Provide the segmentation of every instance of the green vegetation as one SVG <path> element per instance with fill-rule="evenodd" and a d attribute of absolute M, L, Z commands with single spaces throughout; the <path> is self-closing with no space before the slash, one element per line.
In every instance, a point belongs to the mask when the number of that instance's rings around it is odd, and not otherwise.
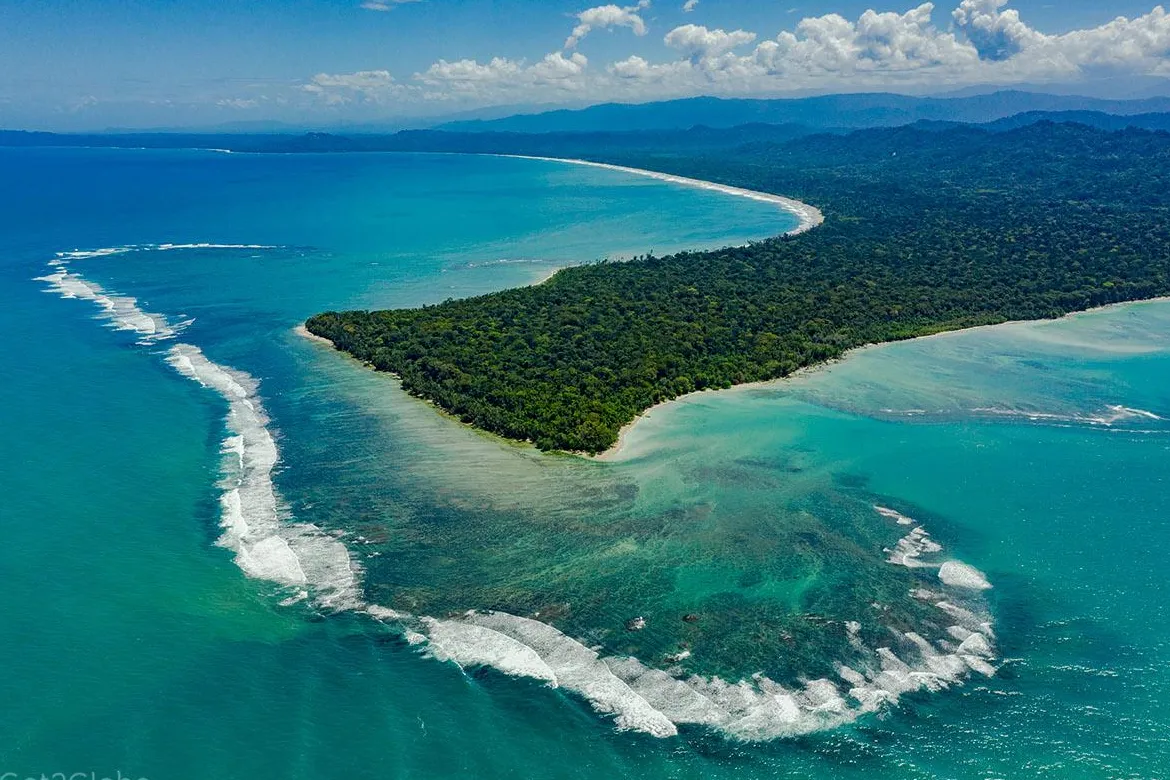
<path fill-rule="evenodd" d="M 622 426 L 656 403 L 696 390 L 781 377 L 859 346 L 1005 320 L 1047 318 L 1090 307 L 1170 293 L 1170 135 L 1134 130 L 1109 133 L 1082 126 L 1043 123 L 999 134 L 971 128 L 867 130 L 845 136 L 813 136 L 799 141 L 655 153 L 630 150 L 595 152 L 588 157 L 793 196 L 822 208 L 827 223 L 800 237 L 773 239 L 744 247 L 566 269 L 544 284 L 412 310 L 320 314 L 307 322 L 309 330 L 378 369 L 400 375 L 405 388 L 476 426 L 547 449 L 599 452 L 613 445 Z"/>

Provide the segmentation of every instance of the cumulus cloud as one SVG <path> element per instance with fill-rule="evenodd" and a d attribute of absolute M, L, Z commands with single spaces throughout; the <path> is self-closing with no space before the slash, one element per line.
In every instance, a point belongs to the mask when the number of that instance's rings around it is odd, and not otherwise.
<path fill-rule="evenodd" d="M 672 29 L 664 38 L 664 43 L 669 47 L 680 50 L 689 60 L 696 61 L 713 58 L 726 53 L 736 48 L 753 42 L 756 38 L 756 34 L 742 30 L 727 32 L 721 29 L 712 30 L 702 26 L 690 24 Z"/>
<path fill-rule="evenodd" d="M 686 0 L 682 8 L 684 13 L 690 13 L 694 11 L 699 4 L 699 0 Z"/>
<path fill-rule="evenodd" d="M 564 50 L 572 50 L 593 30 L 627 27 L 633 31 L 635 35 L 644 36 L 647 32 L 647 26 L 639 12 L 651 6 L 651 0 L 640 0 L 636 5 L 623 7 L 612 4 L 590 8 L 577 14 L 577 24 L 565 42 Z"/>
<path fill-rule="evenodd" d="M 668 31 L 662 41 L 675 56 L 656 61 L 641 52 L 595 67 L 575 47 L 594 30 L 624 28 L 643 36 L 648 30 L 641 13 L 650 3 L 628 6 L 598 6 L 579 13 L 565 48 L 533 62 L 509 58 L 440 60 L 401 84 L 386 71 L 374 70 L 345 74 L 318 74 L 301 87 L 327 103 L 369 102 L 379 104 L 442 101 L 468 106 L 518 102 L 645 100 L 703 94 L 726 95 L 772 95 L 799 90 L 907 89 L 940 88 L 972 84 L 1065 81 L 1096 73 L 1170 76 L 1170 18 L 1161 5 L 1137 18 L 1120 17 L 1101 26 L 1050 35 L 1033 28 L 1004 0 L 953 0 L 945 29 L 934 23 L 936 6 L 929 1 L 903 12 L 868 10 L 851 19 L 834 13 L 806 18 L 762 41 L 753 31 L 716 29 L 689 23 Z"/>
<path fill-rule="evenodd" d="M 1025 46 L 1036 43 L 1041 36 L 1024 23 L 1015 9 L 1001 10 L 1009 0 L 962 0 L 958 8 L 954 10 L 952 15 L 956 28 L 964 33 L 981 58 L 994 61 L 1003 61 L 1020 52 Z"/>
<path fill-rule="evenodd" d="M 519 94 L 531 97 L 552 97 L 559 93 L 575 91 L 586 87 L 584 76 L 589 60 L 578 52 L 567 55 L 561 52 L 553 52 L 533 64 L 505 58 L 495 58 L 486 63 L 468 59 L 452 62 L 440 60 L 423 73 L 416 74 L 415 78 L 430 88 L 438 91 L 426 95 L 427 99 L 500 99 Z"/>
<path fill-rule="evenodd" d="M 308 83 L 301 85 L 301 90 L 316 96 L 328 105 L 342 105 L 359 101 L 382 103 L 411 91 L 411 87 L 399 84 L 387 70 L 369 70 L 345 74 L 317 74 Z"/>
<path fill-rule="evenodd" d="M 1089 72 L 1102 69 L 1123 73 L 1167 75 L 1170 71 L 1170 18 L 1162 6 L 1157 6 L 1149 13 L 1133 19 L 1121 17 L 1099 27 L 1073 31 L 1062 35 L 1048 36 L 1032 30 L 1025 40 L 1017 57 L 1023 67 L 1039 70 L 1045 64 L 1064 72 Z"/>
<path fill-rule="evenodd" d="M 926 2 L 903 13 L 867 10 L 853 20 L 834 14 L 805 18 L 795 26 L 741 54 L 736 51 L 755 40 L 752 32 L 713 30 L 697 25 L 684 25 L 668 33 L 664 42 L 681 53 L 682 62 L 652 63 L 637 55 L 612 64 L 605 72 L 631 90 L 641 81 L 651 94 L 672 95 L 706 92 L 718 94 L 767 94 L 782 90 L 811 89 L 898 88 L 904 86 L 934 86 L 1070 79 L 1096 71 L 1170 76 L 1170 17 L 1161 6 L 1136 19 L 1119 18 L 1102 26 L 1049 36 L 1028 26 L 1014 10 L 1005 8 L 1008 0 L 962 0 L 952 13 L 953 29 L 941 29 L 932 22 L 934 3 Z"/>
<path fill-rule="evenodd" d="M 925 3 L 902 14 L 867 10 L 854 22 L 836 14 L 803 19 L 793 32 L 783 31 L 774 40 L 761 43 L 752 56 L 753 62 L 770 75 L 847 76 L 861 72 L 884 71 L 911 71 L 927 69 L 956 69 L 970 64 L 978 58 L 973 49 L 956 38 L 954 34 L 937 29 L 931 22 L 933 3 Z"/>

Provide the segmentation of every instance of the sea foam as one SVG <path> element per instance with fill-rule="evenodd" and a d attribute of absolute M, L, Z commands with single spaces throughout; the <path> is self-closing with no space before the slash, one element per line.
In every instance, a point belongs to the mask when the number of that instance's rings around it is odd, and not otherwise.
<path fill-rule="evenodd" d="M 222 534 L 217 543 L 233 551 L 237 565 L 250 577 L 272 581 L 312 596 L 318 604 L 335 610 L 361 606 L 357 567 L 344 544 L 310 524 L 286 518 L 271 477 L 280 456 L 259 395 L 257 381 L 248 374 L 214 363 L 196 346 L 176 342 L 166 353 L 166 362 L 180 374 L 217 393 L 228 405 L 226 424 L 228 432 L 222 443 L 224 458 L 220 500 Z M 38 279 L 64 298 L 87 300 L 100 306 L 100 316 L 116 329 L 136 333 L 140 345 L 151 345 L 177 337 L 184 326 L 171 324 L 164 315 L 143 311 L 135 298 L 112 293 L 68 268 L 73 261 L 137 251 L 163 251 L 189 249 L 263 249 L 263 245 L 203 244 L 163 244 L 58 253 L 51 273 Z"/>
<path fill-rule="evenodd" d="M 1163 421 L 1165 418 L 1151 411 L 1118 404 L 1112 404 L 1097 412 L 1052 412 L 1002 407 L 980 407 L 971 410 L 977 414 L 998 417 L 1023 419 L 1034 422 L 1069 425 L 1084 425 L 1110 427 L 1130 420 L 1153 421 Z"/>
<path fill-rule="evenodd" d="M 367 610 L 379 619 L 402 623 L 412 644 L 423 643 L 431 657 L 465 666 L 487 666 L 509 675 L 528 678 L 580 695 L 598 712 L 614 716 L 616 726 L 661 737 L 673 736 L 681 725 L 714 729 L 736 740 L 758 741 L 797 736 L 836 727 L 896 704 L 903 695 L 918 691 L 941 691 L 961 683 L 972 674 L 992 676 L 996 673 L 993 629 L 989 614 L 978 593 L 990 586 L 982 572 L 954 560 L 936 561 L 943 550 L 914 519 L 886 507 L 873 507 L 879 514 L 899 524 L 916 526 L 890 553 L 890 563 L 909 567 L 938 569 L 942 592 L 920 589 L 913 593 L 939 610 L 940 622 L 954 621 L 932 640 L 917 632 L 885 628 L 889 642 L 869 649 L 861 641 L 862 622 L 850 620 L 843 625 L 857 657 L 837 665 L 837 680 L 820 678 L 789 687 L 759 674 L 733 683 L 717 677 L 685 676 L 650 667 L 635 657 L 605 656 L 544 622 L 496 611 L 467 613 L 442 620 L 413 617 L 374 605 Z"/>
<path fill-rule="evenodd" d="M 942 549 L 916 521 L 890 508 L 874 507 L 876 512 L 900 525 L 916 526 L 889 552 L 889 562 L 913 568 L 937 567 L 944 594 L 920 589 L 914 593 L 932 603 L 951 624 L 943 636 L 932 639 L 887 628 L 888 643 L 868 649 L 861 641 L 862 622 L 849 620 L 844 626 L 857 657 L 837 665 L 836 680 L 820 678 L 788 687 L 759 674 L 733 683 L 717 677 L 681 676 L 648 666 L 634 657 L 605 656 L 546 623 L 501 612 L 472 612 L 444 619 L 414 616 L 360 600 L 359 569 L 345 545 L 315 526 L 287 517 L 271 478 L 280 455 L 261 400 L 257 380 L 245 373 L 213 362 L 195 345 L 175 342 L 166 353 L 166 362 L 178 373 L 217 393 L 228 404 L 220 497 L 222 534 L 217 543 L 234 552 L 237 565 L 249 576 L 275 582 L 296 592 L 284 604 L 309 596 L 328 608 L 362 610 L 378 621 L 400 625 L 407 642 L 424 648 L 431 657 L 465 666 L 491 667 L 507 675 L 529 678 L 580 696 L 599 712 L 612 716 L 617 727 L 664 738 L 676 735 L 680 726 L 711 728 L 738 740 L 755 741 L 795 736 L 836 727 L 898 703 L 900 697 L 914 691 L 940 691 L 957 684 L 970 674 L 995 675 L 992 622 L 977 594 L 988 584 L 982 573 L 956 561 L 934 562 Z M 134 299 L 106 291 L 67 268 L 72 261 L 130 252 L 187 249 L 264 249 L 261 245 L 163 244 L 60 253 L 51 264 L 54 272 L 40 279 L 62 297 L 91 300 L 113 327 L 134 332 L 143 345 L 174 338 L 182 331 L 160 315 L 144 312 Z"/>

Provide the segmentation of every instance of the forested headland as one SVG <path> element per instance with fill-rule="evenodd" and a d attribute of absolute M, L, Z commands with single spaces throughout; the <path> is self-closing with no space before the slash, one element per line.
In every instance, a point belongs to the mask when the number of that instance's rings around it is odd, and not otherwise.
<path fill-rule="evenodd" d="M 574 139 L 573 155 L 800 198 L 824 211 L 825 225 L 801 236 L 776 238 L 744 247 L 595 264 L 562 270 L 544 284 L 410 310 L 323 313 L 307 321 L 308 329 L 377 369 L 399 375 L 406 390 L 483 429 L 552 450 L 600 452 L 614 444 L 621 428 L 650 406 L 689 392 L 787 376 L 798 369 L 835 358 L 853 347 L 1009 320 L 1047 318 L 1100 305 L 1170 294 L 1170 134 L 1131 129 L 1111 133 L 1081 125 L 1041 122 L 1003 133 L 978 129 L 909 127 L 730 145 L 713 130 L 711 143 L 657 151 Z M 522 139 L 512 138 L 510 152 L 525 151 Z M 549 138 L 532 141 L 548 154 Z"/>

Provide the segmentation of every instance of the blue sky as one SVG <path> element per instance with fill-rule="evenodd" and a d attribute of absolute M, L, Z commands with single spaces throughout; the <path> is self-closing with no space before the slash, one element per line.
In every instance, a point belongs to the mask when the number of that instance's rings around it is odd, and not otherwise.
<path fill-rule="evenodd" d="M 700 0 L 684 11 L 684 0 L 618 0 L 618 5 L 560 0 L 310 0 L 0 0 L 0 127 L 84 128 L 187 125 L 266 120 L 326 126 L 351 122 L 385 122 L 499 106 L 580 105 L 609 100 L 638 101 L 701 94 L 764 96 L 879 89 L 917 93 L 946 91 L 978 84 L 1072 84 L 1104 78 L 1170 78 L 1170 17 L 1152 2 L 1125 0 L 940 0 L 933 5 L 908 2 Z"/>

